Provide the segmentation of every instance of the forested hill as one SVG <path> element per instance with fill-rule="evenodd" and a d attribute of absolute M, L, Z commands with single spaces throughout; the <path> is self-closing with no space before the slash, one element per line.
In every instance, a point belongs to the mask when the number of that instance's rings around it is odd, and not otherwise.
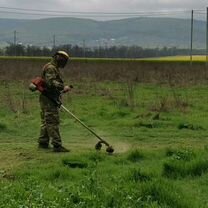
<path fill-rule="evenodd" d="M 125 45 L 137 45 L 148 48 L 153 47 L 173 47 L 188 48 L 190 44 L 191 21 L 187 19 L 165 18 L 149 18 L 143 17 L 141 18 L 132 18 L 119 20 L 103 21 L 97 21 L 88 19 L 70 18 L 53 18 L 34 20 L 1 19 L 0 20 L 0 44 L 4 45 L 7 43 L 13 43 L 15 38 L 17 43 L 27 44 L 42 46 L 50 46 L 64 44 L 78 44 L 80 45 L 84 43 L 88 46 L 96 46 Z M 194 42 L 193 44 L 195 48 L 205 48 L 206 26 L 206 22 L 197 20 L 194 20 Z"/>

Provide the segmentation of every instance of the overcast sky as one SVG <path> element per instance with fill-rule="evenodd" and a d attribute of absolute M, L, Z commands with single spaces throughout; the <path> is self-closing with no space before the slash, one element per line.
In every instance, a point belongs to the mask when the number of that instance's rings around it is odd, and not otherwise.
<path fill-rule="evenodd" d="M 195 10 L 201 9 L 205 12 L 208 5 L 208 0 L 41 0 L 37 1 L 31 0 L 0 0 L 0 7 L 20 8 L 25 9 L 51 10 L 55 10 L 75 12 L 135 12 L 148 11 L 146 12 L 154 11 L 158 12 L 163 11 L 190 10 L 194 9 Z M 48 17 L 46 16 L 42 16 L 38 15 L 39 11 L 30 11 L 30 13 L 36 13 L 36 15 L 15 14 L 9 13 L 4 13 L 5 11 L 14 12 L 26 12 L 22 11 L 0 8 L 0 17 L 11 18 L 33 18 Z M 174 13 L 175 17 L 181 16 L 181 13 Z M 87 17 L 95 19 L 98 17 L 92 17 L 93 15 Z M 99 17 L 101 19 L 108 19 L 105 17 Z M 200 15 L 205 17 L 205 15 Z M 107 18 L 112 18 L 111 16 Z"/>

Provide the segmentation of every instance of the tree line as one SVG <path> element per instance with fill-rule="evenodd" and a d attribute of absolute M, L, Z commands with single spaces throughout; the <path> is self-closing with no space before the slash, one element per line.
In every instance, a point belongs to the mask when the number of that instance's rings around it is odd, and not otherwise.
<path fill-rule="evenodd" d="M 73 57 L 78 57 L 101 58 L 139 58 L 158 57 L 165 56 L 186 55 L 190 55 L 190 49 L 181 49 L 176 47 L 150 48 L 143 48 L 139 46 L 121 46 L 99 47 L 88 47 L 84 48 L 77 45 L 61 45 L 56 47 L 50 48 L 46 47 L 32 46 L 30 45 L 26 46 L 18 44 L 10 44 L 10 45 L 0 50 L 0 55 L 5 56 L 51 56 L 55 51 L 60 50 L 64 50 L 69 53 Z M 197 55 L 198 54 L 204 54 L 205 50 L 195 49 L 192 53 Z"/>

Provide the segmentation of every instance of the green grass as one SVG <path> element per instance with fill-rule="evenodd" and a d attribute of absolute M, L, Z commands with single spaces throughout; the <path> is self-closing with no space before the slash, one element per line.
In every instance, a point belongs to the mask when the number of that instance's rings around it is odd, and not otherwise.
<path fill-rule="evenodd" d="M 143 152 L 142 154 L 139 150 L 135 150 L 131 152 L 130 152 L 127 157 L 127 161 L 128 160 L 132 162 L 138 162 L 144 158 Z"/>
<path fill-rule="evenodd" d="M 189 196 L 188 198 L 187 195 L 180 192 L 181 191 L 176 189 L 178 188 L 175 186 L 170 182 L 164 181 L 166 180 L 155 180 L 142 185 L 141 192 L 142 200 L 146 201 L 150 203 L 153 203 L 157 205 L 156 207 L 166 207 L 189 208 L 194 207 L 194 201 L 190 199 L 188 200 Z"/>
<path fill-rule="evenodd" d="M 78 82 L 74 83 L 74 90 L 71 95 L 65 95 L 63 102 L 69 109 L 115 148 L 115 153 L 111 155 L 106 154 L 104 145 L 100 153 L 94 150 L 97 139 L 65 113 L 61 110 L 61 132 L 64 146 L 71 149 L 70 153 L 57 154 L 49 150 L 44 151 L 37 148 L 40 120 L 38 98 L 38 93 L 32 93 L 26 90 L 24 101 L 22 96 L 23 88 L 22 83 L 17 81 L 11 81 L 7 87 L 0 81 L 0 139 L 0 208 L 6 207 L 10 208 L 23 207 L 82 207 L 113 207 L 124 208 L 128 207 L 165 208 L 202 208 L 207 207 L 207 198 L 208 190 L 207 186 L 208 166 L 207 136 L 208 130 L 207 89 L 206 85 L 182 87 L 176 87 L 174 95 L 172 88 L 166 85 L 142 84 L 136 84 L 134 89 L 136 105 L 132 106 L 129 102 L 129 96 L 122 83 L 109 82 L 95 83 L 88 80 L 86 83 Z M 164 98 L 169 98 L 167 102 L 160 108 Z M 183 105 L 178 100 L 186 101 L 187 105 Z"/>
<path fill-rule="evenodd" d="M 207 154 L 204 153 L 204 151 L 198 152 L 196 153 L 190 150 L 187 149 L 183 150 L 167 150 L 167 155 L 171 158 L 163 164 L 163 175 L 170 178 L 182 178 L 190 176 L 195 177 L 200 176 L 208 171 L 208 163 Z"/>

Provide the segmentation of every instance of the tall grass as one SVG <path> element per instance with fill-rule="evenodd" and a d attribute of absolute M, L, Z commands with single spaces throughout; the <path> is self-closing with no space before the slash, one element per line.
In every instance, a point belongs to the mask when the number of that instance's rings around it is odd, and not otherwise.
<path fill-rule="evenodd" d="M 177 187 L 176 187 L 172 184 L 164 180 L 162 180 L 158 179 L 160 180 L 155 180 L 145 183 L 142 185 L 140 194 L 142 198 L 143 201 L 152 202 L 156 202 L 159 206 L 160 207 L 166 207 L 189 208 L 194 207 L 194 205 L 192 201 L 191 200 L 187 200 L 187 197 L 183 195 Z"/>
<path fill-rule="evenodd" d="M 137 150 L 134 150 L 128 153 L 127 157 L 127 161 L 128 160 L 132 162 L 138 162 L 144 159 L 144 155 L 140 150 L 136 149 Z"/>
<path fill-rule="evenodd" d="M 130 180 L 134 182 L 143 182 L 151 180 L 151 175 L 144 172 L 140 170 L 142 169 L 134 168 L 130 170 L 128 174 L 129 181 Z"/>
<path fill-rule="evenodd" d="M 177 61 L 177 62 L 150 61 L 118 60 L 113 60 L 109 59 L 105 60 L 94 60 L 90 61 L 82 60 L 72 60 L 63 71 L 64 71 L 65 77 L 77 80 L 82 80 L 87 78 L 92 79 L 99 81 L 109 80 L 120 81 L 126 80 L 127 78 L 136 82 L 151 83 L 168 83 L 169 76 L 171 75 L 171 79 L 177 82 L 190 83 L 188 84 L 197 83 L 205 83 L 207 78 L 207 74 L 205 70 L 205 64 L 200 62 L 193 63 L 194 67 L 190 68 L 189 63 Z M 40 59 L 42 58 L 29 59 L 17 58 L 13 59 L 8 58 L 6 59 L 0 59 L 1 68 L 0 73 L 1 80 L 29 80 L 36 76 L 40 75 L 43 65 L 50 60 L 48 59 Z M 178 79 L 182 77 L 184 79 Z"/>
<path fill-rule="evenodd" d="M 179 150 L 168 149 L 165 154 L 169 157 L 170 157 L 168 161 L 166 161 L 163 165 L 163 175 L 170 178 L 183 178 L 189 176 L 195 177 L 196 176 L 200 176 L 208 171 L 208 161 L 205 154 L 197 154 L 191 150 L 187 149 Z"/>
<path fill-rule="evenodd" d="M 179 160 L 179 161 L 174 160 L 167 162 L 164 163 L 163 170 L 163 175 L 170 178 L 181 178 L 189 176 L 200 176 L 208 171 L 208 160 L 206 159 L 193 159 L 195 160 L 187 161 L 183 161 Z"/>

